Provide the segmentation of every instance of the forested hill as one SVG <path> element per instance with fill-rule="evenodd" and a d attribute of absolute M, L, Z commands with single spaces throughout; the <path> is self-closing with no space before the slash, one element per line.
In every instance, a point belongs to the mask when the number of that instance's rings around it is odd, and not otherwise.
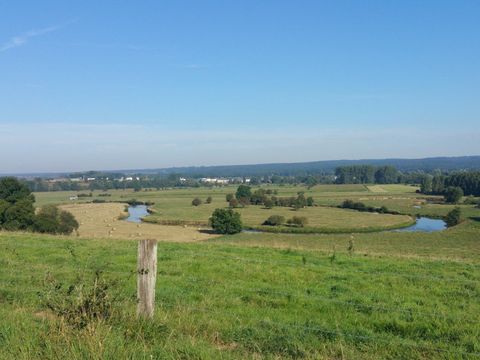
<path fill-rule="evenodd" d="M 438 170 L 448 172 L 462 170 L 480 170 L 480 156 L 464 156 L 460 157 L 437 157 L 418 159 L 375 159 L 353 160 L 335 160 L 293 163 L 279 163 L 243 165 L 209 166 L 160 168 L 154 169 L 129 169 L 109 170 L 108 173 L 113 174 L 177 174 L 192 177 L 235 177 L 256 176 L 273 175 L 290 176 L 310 174 L 316 175 L 321 174 L 334 174 L 336 168 L 340 166 L 359 165 L 363 165 L 384 166 L 388 165 L 393 166 L 398 170 L 402 172 L 422 171 L 431 172 Z M 69 173 L 56 173 L 2 174 L 0 168 L 0 176 L 12 175 L 29 178 L 38 177 L 43 178 L 65 176 Z M 90 173 L 105 173 L 104 171 L 95 171 Z M 82 172 L 77 174 L 91 174 L 88 172 Z"/>
<path fill-rule="evenodd" d="M 437 157 L 418 159 L 376 159 L 354 160 L 336 160 L 294 163 L 278 163 L 266 164 L 244 165 L 189 167 L 180 167 L 151 170 L 138 171 L 138 172 L 161 173 L 167 174 L 176 173 L 188 176 L 213 176 L 218 177 L 223 176 L 227 177 L 240 176 L 258 176 L 274 174 L 286 176 L 304 174 L 333 174 L 336 167 L 350 165 L 366 165 L 383 166 L 388 165 L 393 166 L 402 172 L 417 171 L 431 172 L 437 169 L 443 171 L 468 170 L 480 170 L 480 156 L 464 156 L 462 157 Z"/>

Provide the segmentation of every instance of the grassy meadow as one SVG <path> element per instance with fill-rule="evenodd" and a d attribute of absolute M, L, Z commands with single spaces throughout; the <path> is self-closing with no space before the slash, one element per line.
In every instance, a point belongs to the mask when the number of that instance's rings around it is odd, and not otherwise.
<path fill-rule="evenodd" d="M 184 242 L 175 234 L 182 229 L 195 232 L 195 228 L 147 224 L 168 235 L 158 246 L 157 305 L 153 321 L 136 320 L 136 238 L 121 237 L 120 219 L 109 227 L 110 207 L 120 208 L 122 204 L 99 204 L 75 205 L 67 199 L 71 192 L 36 194 L 37 205 L 68 203 L 94 230 L 98 228 L 105 234 L 96 236 L 81 226 L 79 236 L 61 236 L 0 232 L 0 359 L 275 359 L 479 359 L 480 352 L 480 209 L 462 204 L 464 222 L 443 232 L 427 233 L 387 232 L 329 234 L 288 234 L 242 233 L 236 235 L 200 238 L 195 242 Z M 298 187 L 275 187 L 281 196 L 293 196 L 300 190 L 313 197 L 319 206 L 298 211 L 280 208 L 268 210 L 252 206 L 239 210 L 247 223 L 259 223 L 273 213 L 306 214 L 311 223 L 340 228 L 369 226 L 384 227 L 386 219 L 383 215 L 367 214 L 332 207 L 347 199 L 388 207 L 414 216 L 419 211 L 437 217 L 453 209 L 453 205 L 439 204 L 436 198 L 415 194 L 415 187 L 394 185 L 322 185 L 309 189 Z M 153 218 L 206 221 L 214 208 L 226 206 L 225 195 L 236 188 L 227 187 L 133 192 L 108 191 L 113 195 L 102 199 L 118 201 L 132 199 L 155 202 Z M 191 199 L 213 197 L 213 203 L 192 207 Z M 84 317 L 89 310 L 100 317 Z M 119 227 L 110 234 L 111 227 Z"/>

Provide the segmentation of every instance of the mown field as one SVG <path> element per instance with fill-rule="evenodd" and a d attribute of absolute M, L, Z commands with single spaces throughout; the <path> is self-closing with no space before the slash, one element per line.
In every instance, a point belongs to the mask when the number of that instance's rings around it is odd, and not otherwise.
<path fill-rule="evenodd" d="M 158 250 L 157 307 L 154 319 L 148 322 L 136 320 L 136 271 L 137 237 L 127 240 L 108 229 L 118 225 L 108 225 L 92 203 L 92 214 L 82 213 L 86 218 L 99 219 L 105 235 L 95 238 L 89 233 L 66 237 L 0 232 L 0 358 L 31 359 L 59 358 L 86 359 L 281 359 L 480 359 L 480 210 L 468 205 L 462 205 L 464 222 L 443 232 L 427 233 L 385 232 L 337 234 L 282 234 L 248 233 L 210 238 L 190 243 L 169 241 L 163 237 Z M 448 212 L 454 206 L 434 203 L 436 199 L 415 194 L 415 188 L 390 185 L 372 188 L 361 185 L 320 186 L 304 191 L 325 205 L 335 205 L 347 198 L 405 210 L 405 214 L 415 214 L 419 209 L 435 217 Z M 140 192 L 112 192 L 111 200 L 131 199 L 154 200 L 158 216 L 176 213 L 180 219 L 203 218 L 215 207 L 225 206 L 225 194 L 235 190 L 229 187 L 218 189 L 187 189 Z M 36 194 L 38 203 L 69 203 L 68 193 Z M 189 205 L 194 196 L 213 196 L 213 204 L 194 207 Z M 300 189 L 296 187 L 277 187 L 280 196 L 295 195 Z M 180 227 L 142 224 L 171 230 L 172 240 Z M 354 212 L 319 206 L 311 211 L 326 209 L 350 214 Z M 89 311 L 102 316 L 98 319 L 81 316 Z M 324 223 L 336 221 L 324 213 Z M 241 215 L 248 219 L 250 207 Z M 262 214 L 268 210 L 254 209 Z"/>

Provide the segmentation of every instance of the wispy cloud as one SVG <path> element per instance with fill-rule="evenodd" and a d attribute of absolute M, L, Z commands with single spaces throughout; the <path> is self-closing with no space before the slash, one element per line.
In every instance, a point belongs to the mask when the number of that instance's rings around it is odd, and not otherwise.
<path fill-rule="evenodd" d="M 18 47 L 25 45 L 31 39 L 37 37 L 56 31 L 65 26 L 65 24 L 60 25 L 56 25 L 39 29 L 35 29 L 13 37 L 6 42 L 0 46 L 0 52 L 2 52 Z"/>

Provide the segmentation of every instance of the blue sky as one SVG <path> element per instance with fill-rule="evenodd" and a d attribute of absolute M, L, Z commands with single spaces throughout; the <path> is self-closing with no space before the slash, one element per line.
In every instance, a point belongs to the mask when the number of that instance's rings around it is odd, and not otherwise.
<path fill-rule="evenodd" d="M 301 161 L 348 158 L 421 157 L 443 155 L 480 155 L 480 1 L 257 1 L 180 1 L 17 1 L 0 2 L 0 153 L 11 154 L 0 161 L 0 172 L 61 171 L 78 170 Z"/>

